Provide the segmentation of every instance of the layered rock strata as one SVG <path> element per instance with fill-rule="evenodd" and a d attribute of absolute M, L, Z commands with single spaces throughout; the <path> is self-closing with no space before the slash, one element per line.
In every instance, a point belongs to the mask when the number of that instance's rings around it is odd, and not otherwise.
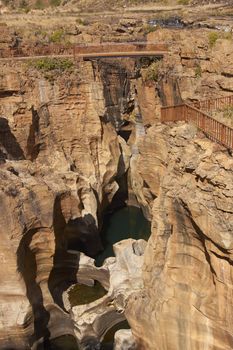
<path fill-rule="evenodd" d="M 126 302 L 128 298 L 132 293 L 142 289 L 143 285 L 142 270 L 143 256 L 147 241 L 141 240 L 136 241 L 132 239 L 128 239 L 115 244 L 113 249 L 116 257 L 106 259 L 102 269 L 105 269 L 105 274 L 99 275 L 99 268 L 94 268 L 93 261 L 89 260 L 89 269 L 93 271 L 90 275 L 104 285 L 108 292 L 105 296 L 91 303 L 71 307 L 66 296 L 66 308 L 70 313 L 72 319 L 75 325 L 75 334 L 83 350 L 92 346 L 97 349 L 107 331 L 115 325 L 126 319 L 124 315 Z M 119 343 L 125 344 L 130 344 L 132 349 L 137 347 L 132 335 L 127 331 L 123 338 L 124 331 L 116 340 L 116 348 L 120 348 Z M 82 272 L 78 273 L 81 278 Z M 106 283 L 106 278 L 108 281 L 108 286 Z M 88 267 L 87 263 L 87 270 L 89 275 Z"/>
<path fill-rule="evenodd" d="M 77 272 L 80 264 L 78 251 L 83 251 L 91 256 L 95 255 L 102 247 L 98 233 L 103 210 L 112 200 L 119 187 L 116 179 L 127 171 L 127 156 L 123 156 L 122 151 L 125 141 L 118 136 L 112 124 L 101 120 L 105 113 L 105 103 L 101 79 L 94 78 L 92 64 L 88 62 L 75 66 L 72 72 L 65 73 L 51 83 L 40 73 L 21 64 L 16 65 L 13 70 L 10 63 L 2 63 L 5 72 L 1 84 L 2 95 L 0 123 L 1 127 L 0 140 L 1 167 L 0 171 L 1 183 L 1 224 L 0 233 L 2 238 L 1 253 L 2 268 L 1 272 L 1 310 L 0 347 L 8 347 L 16 349 L 24 349 L 32 347 L 38 341 L 48 343 L 49 339 L 64 334 L 74 334 L 72 321 L 63 306 L 62 292 L 78 280 Z"/>
<path fill-rule="evenodd" d="M 63 292 L 78 281 L 88 283 L 96 279 L 101 281 L 110 294 L 114 307 L 97 303 L 95 313 L 105 314 L 105 307 L 110 307 L 110 313 L 119 308 L 121 317 L 128 319 L 133 335 L 127 342 L 135 340 L 141 349 L 232 349 L 232 203 L 232 159 L 225 149 L 206 139 L 193 127 L 183 124 L 171 127 L 154 124 L 159 118 L 160 101 L 153 82 L 149 83 L 134 74 L 132 63 L 116 64 L 81 62 L 74 65 L 73 71 L 46 76 L 26 63 L 0 62 L 4 74 L 0 76 L 0 150 L 1 204 L 0 231 L 2 239 L 0 250 L 0 286 L 1 308 L 0 347 L 21 350 L 33 348 L 40 342 L 48 345 L 49 339 L 64 334 L 72 334 L 82 341 L 88 330 L 82 324 L 75 330 L 67 310 Z M 229 94 L 232 90 L 231 61 L 232 47 L 225 37 L 217 40 L 214 52 L 200 33 L 194 46 L 190 47 L 190 36 L 185 32 L 179 33 L 183 47 L 177 49 L 177 32 L 157 30 L 157 39 L 172 39 L 171 52 L 166 58 L 161 74 L 162 83 L 158 88 L 165 101 L 175 101 L 177 93 L 172 88 L 178 79 L 182 97 L 189 100 L 217 95 Z M 114 200 L 120 182 L 130 168 L 130 189 L 147 217 L 152 219 L 152 235 L 145 252 L 143 272 L 134 270 L 121 276 L 122 271 L 128 271 L 127 260 L 115 272 L 104 266 L 98 270 L 80 255 L 79 250 L 92 256 L 102 247 L 98 234 L 104 209 Z M 97 343 L 101 340 L 108 327 L 96 320 L 96 314 L 89 325 Z M 78 323 L 76 316 L 83 312 L 78 308 L 72 317 Z M 144 259 L 140 255 L 140 266 Z"/>
<path fill-rule="evenodd" d="M 232 320 L 233 315 L 232 294 L 232 234 L 233 226 L 232 191 L 233 175 L 232 171 L 233 161 L 227 150 L 205 138 L 191 125 L 181 123 L 173 127 L 162 125 L 151 127 L 139 147 L 140 154 L 137 161 L 138 173 L 134 180 L 140 183 L 145 181 L 155 197 L 152 208 L 152 233 L 145 251 L 144 257 L 143 276 L 144 286 L 140 292 L 134 293 L 128 300 L 126 308 L 126 315 L 140 349 L 175 349 L 231 349 L 233 345 Z M 150 165 L 146 173 L 146 164 Z M 148 151 L 150 155 L 148 162 Z"/>

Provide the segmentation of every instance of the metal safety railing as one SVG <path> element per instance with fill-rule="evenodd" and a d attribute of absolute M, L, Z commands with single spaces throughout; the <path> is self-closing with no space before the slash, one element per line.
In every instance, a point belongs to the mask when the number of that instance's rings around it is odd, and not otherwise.
<path fill-rule="evenodd" d="M 38 46 L 27 48 L 29 47 L 10 48 L 0 49 L 0 58 L 8 58 L 27 57 L 32 57 L 60 55 L 73 55 L 73 53 L 74 49 L 72 45 L 49 44 L 48 44 L 46 45 L 36 45 Z"/>
<path fill-rule="evenodd" d="M 184 104 L 176 106 L 167 106 L 161 108 L 161 122 L 169 122 L 184 121 L 193 123 L 207 135 L 210 139 L 223 145 L 228 148 L 233 149 L 233 129 L 230 127 L 216 120 L 201 110 L 187 104 Z"/>
<path fill-rule="evenodd" d="M 167 43 L 157 42 L 124 42 L 118 43 L 115 42 L 111 43 L 90 44 L 86 45 L 68 44 L 66 45 L 50 43 L 52 44 L 39 44 L 33 47 L 20 46 L 19 48 L 6 48 L 0 49 L 0 58 L 29 57 L 46 56 L 61 55 L 69 55 L 75 58 L 79 56 L 91 54 L 107 54 L 111 55 L 112 52 L 121 54 L 119 53 L 126 52 L 124 53 L 145 52 L 152 53 L 153 55 L 157 53 L 164 53 L 168 51 L 168 47 Z"/>
<path fill-rule="evenodd" d="M 222 97 L 200 101 L 196 101 L 190 104 L 191 105 L 196 108 L 207 111 L 216 110 L 217 110 L 221 109 L 225 107 L 232 106 L 233 104 L 233 95 L 230 96 Z"/>

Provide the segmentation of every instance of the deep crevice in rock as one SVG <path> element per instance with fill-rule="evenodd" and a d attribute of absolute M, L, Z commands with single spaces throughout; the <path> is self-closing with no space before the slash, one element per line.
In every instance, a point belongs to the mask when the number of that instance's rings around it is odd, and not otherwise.
<path fill-rule="evenodd" d="M 11 130 L 7 119 L 2 117 L 0 117 L 0 156 L 6 159 L 16 160 L 20 160 L 25 159 L 24 153 L 17 140 Z"/>
<path fill-rule="evenodd" d="M 27 155 L 32 161 L 36 159 L 39 153 L 39 144 L 38 144 L 36 139 L 39 131 L 39 116 L 36 110 L 32 106 L 32 123 L 30 127 L 29 134 L 27 141 Z"/>
<path fill-rule="evenodd" d="M 20 273 L 24 280 L 26 288 L 27 297 L 30 303 L 31 304 L 34 322 L 34 334 L 31 336 L 30 343 L 31 346 L 37 339 L 43 338 L 45 344 L 49 342 L 50 334 L 48 327 L 50 317 L 50 313 L 45 309 L 42 291 L 36 279 L 37 277 L 37 270 L 36 251 L 32 248 L 30 248 L 30 244 L 32 243 L 33 237 L 36 233 L 40 232 L 40 229 L 32 229 L 25 233 L 20 243 L 19 247 L 17 251 L 17 258 L 18 272 Z"/>

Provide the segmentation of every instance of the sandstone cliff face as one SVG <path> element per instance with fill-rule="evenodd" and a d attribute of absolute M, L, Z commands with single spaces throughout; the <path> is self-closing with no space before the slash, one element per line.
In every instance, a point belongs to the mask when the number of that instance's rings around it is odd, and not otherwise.
<path fill-rule="evenodd" d="M 168 42 L 169 54 L 165 57 L 163 69 L 163 79 L 161 83 L 163 89 L 160 94 L 163 104 L 168 105 L 173 104 L 178 102 L 178 96 L 180 94 L 183 100 L 200 100 L 232 94 L 233 79 L 232 70 L 232 60 L 233 48 L 231 38 L 231 33 L 202 28 L 202 29 L 186 29 L 178 30 L 160 29 L 147 35 L 148 41 L 163 40 Z M 216 41 L 212 44 L 211 37 L 214 33 Z M 227 23 L 222 23 L 230 30 Z M 176 80 L 178 88 L 174 85 Z"/>
<path fill-rule="evenodd" d="M 129 170 L 129 188 L 147 217 L 152 219 L 152 235 L 145 252 L 143 272 L 143 286 L 140 279 L 140 290 L 134 294 L 132 273 L 126 274 L 129 287 L 123 297 L 125 314 L 132 328 L 132 332 L 140 349 L 228 349 L 232 348 L 232 205 L 232 159 L 224 149 L 200 136 L 193 127 L 182 125 L 170 127 L 158 124 L 161 101 L 153 83 L 148 83 L 135 75 L 133 61 L 117 63 L 103 63 L 78 62 L 73 72 L 55 75 L 51 81 L 25 64 L 1 63 L 4 74 L 0 76 L 0 155 L 1 199 L 0 233 L 2 240 L 0 251 L 0 287 L 1 309 L 0 345 L 20 350 L 32 348 L 39 341 L 65 334 L 74 334 L 74 326 L 63 304 L 63 293 L 72 284 L 77 282 L 81 260 L 78 250 L 93 256 L 102 247 L 98 234 L 104 209 L 111 203 L 119 187 L 120 179 Z M 173 40 L 171 55 L 165 61 L 161 90 L 167 103 L 176 99 L 172 86 L 179 80 L 182 98 L 192 99 L 225 94 L 231 92 L 232 78 L 228 61 L 233 49 L 223 41 L 216 43 L 216 55 L 209 51 L 203 38 L 197 40 L 193 53 L 185 33 L 184 47 L 177 49 L 177 41 Z M 174 32 L 158 31 L 155 35 L 174 38 Z M 197 76 L 196 68 L 200 64 L 203 76 Z M 170 73 L 172 81 L 165 80 Z M 129 337 L 129 343 L 135 340 Z"/>
<path fill-rule="evenodd" d="M 0 346 L 7 346 L 17 349 L 25 349 L 31 347 L 37 340 L 46 339 L 64 334 L 73 334 L 73 326 L 68 315 L 63 309 L 62 292 L 77 281 L 77 273 L 79 265 L 79 258 L 69 250 L 83 251 L 89 255 L 94 255 L 102 248 L 98 233 L 102 212 L 111 201 L 119 186 L 116 181 L 117 176 L 123 175 L 128 166 L 122 153 L 124 142 L 117 134 L 113 124 L 105 120 L 106 102 L 103 93 L 103 81 L 94 75 L 92 63 L 79 63 L 73 72 L 56 77 L 52 84 L 41 74 L 18 63 L 13 69 L 11 64 L 3 63 L 4 74 L 1 83 L 1 115 L 0 119 L 1 131 L 0 135 L 1 165 L 0 173 L 1 179 L 1 223 L 0 234 L 2 239 L 1 252 L 1 309 Z M 120 88 L 113 80 L 110 96 L 115 95 Z"/>
<path fill-rule="evenodd" d="M 151 127 L 144 139 L 139 146 L 140 155 L 137 162 L 137 169 L 144 169 L 146 162 L 150 164 L 147 175 L 144 171 L 139 170 L 139 175 L 148 185 L 149 190 L 156 196 L 152 209 L 152 234 L 149 240 L 144 256 L 144 289 L 129 298 L 126 310 L 126 316 L 129 322 L 140 349 L 231 349 L 233 345 L 232 322 L 233 313 L 232 296 L 232 247 L 233 243 L 232 234 L 233 226 L 232 195 L 233 163 L 232 158 L 223 148 L 200 136 L 195 128 L 181 123 L 179 126 L 170 127 L 162 125 Z M 148 162 L 148 149 L 146 145 L 150 145 L 150 155 L 152 162 Z"/>

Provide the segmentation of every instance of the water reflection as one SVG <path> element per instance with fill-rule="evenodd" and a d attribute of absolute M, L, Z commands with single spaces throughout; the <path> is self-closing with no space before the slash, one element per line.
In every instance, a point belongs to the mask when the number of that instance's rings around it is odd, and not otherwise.
<path fill-rule="evenodd" d="M 114 336 L 116 331 L 122 329 L 129 329 L 130 327 L 127 321 L 122 321 L 114 326 L 106 333 L 102 342 L 101 349 L 102 350 L 112 350 L 113 348 L 113 344 Z"/>
<path fill-rule="evenodd" d="M 103 228 L 101 234 L 102 242 L 103 240 L 104 251 L 96 257 L 96 265 L 101 266 L 105 258 L 106 258 L 114 255 L 112 247 L 117 242 L 128 238 L 149 240 L 150 232 L 150 222 L 146 220 L 140 208 L 130 206 L 132 207 L 125 207 L 111 214 L 105 216 Z M 106 294 L 105 290 L 97 280 L 93 288 L 85 285 L 76 285 L 69 291 L 69 299 L 72 306 L 89 303 L 100 298 Z M 48 347 L 38 348 L 38 350 L 78 350 L 79 348 L 74 337 L 70 335 L 66 335 L 55 339 L 51 340 Z M 130 328 L 126 320 L 114 326 L 107 332 L 101 345 L 101 350 L 112 350 L 113 348 L 114 335 L 117 330 Z"/>
<path fill-rule="evenodd" d="M 73 287 L 70 290 L 68 294 L 69 294 L 69 300 L 72 307 L 77 305 L 81 305 L 90 303 L 104 296 L 107 292 L 98 281 L 95 281 L 95 285 L 93 287 L 81 284 L 77 284 Z"/>
<path fill-rule="evenodd" d="M 48 345 L 42 344 L 37 347 L 37 350 L 79 350 L 76 340 L 72 335 L 64 335 L 51 340 L 50 341 Z"/>
<path fill-rule="evenodd" d="M 101 266 L 105 258 L 112 256 L 114 256 L 113 249 L 113 245 L 117 242 L 128 238 L 139 239 L 143 239 L 148 240 L 150 233 L 150 221 L 146 220 L 141 209 L 137 207 L 129 206 L 121 209 L 110 215 L 106 215 L 101 235 L 102 240 L 104 248 L 104 251 L 99 254 L 96 258 L 96 265 Z"/>

